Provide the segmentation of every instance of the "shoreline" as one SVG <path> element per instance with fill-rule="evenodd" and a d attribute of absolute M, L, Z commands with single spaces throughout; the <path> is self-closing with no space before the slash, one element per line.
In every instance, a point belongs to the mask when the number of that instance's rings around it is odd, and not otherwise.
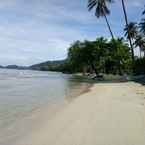
<path fill-rule="evenodd" d="M 32 131 L 36 132 L 41 128 L 37 127 L 41 125 L 40 124 L 46 123 L 46 120 L 49 120 L 53 118 L 57 115 L 57 113 L 64 109 L 72 102 L 78 97 L 83 94 L 90 91 L 90 89 L 93 85 L 94 84 L 84 83 L 83 82 L 80 84 L 77 83 L 77 84 L 73 86 L 73 91 L 68 89 L 67 91 L 66 89 L 66 96 L 60 100 L 54 100 L 51 102 L 49 102 L 39 107 L 34 109 L 30 112 L 26 114 L 21 118 L 20 118 L 13 123 L 8 130 L 4 128 L 3 131 L 1 129 L 0 140 L 0 144 L 7 145 L 9 144 L 14 145 L 16 144 L 17 140 L 22 139 L 23 141 L 23 137 L 30 133 Z M 75 81 L 74 82 L 75 84 Z"/>
<path fill-rule="evenodd" d="M 129 82 L 125 83 L 104 83 L 96 84 L 91 88 L 89 92 L 82 94 L 64 107 L 61 111 L 60 109 L 51 119 L 47 115 L 48 111 L 46 108 L 44 118 L 40 118 L 37 125 L 35 129 L 26 136 L 19 140 L 15 145 L 46 145 L 50 144 L 57 145 L 72 145 L 76 144 L 83 145 L 104 145 L 108 144 L 113 145 L 115 144 L 120 145 L 124 144 L 129 145 L 135 144 L 144 145 L 145 143 L 145 135 L 144 137 L 145 129 L 145 87 L 133 82 Z"/>

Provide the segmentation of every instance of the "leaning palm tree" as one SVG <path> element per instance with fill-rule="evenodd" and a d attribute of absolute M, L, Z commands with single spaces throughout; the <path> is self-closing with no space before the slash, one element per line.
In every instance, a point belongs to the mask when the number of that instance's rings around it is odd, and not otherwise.
<path fill-rule="evenodd" d="M 107 15 L 111 14 L 110 13 L 110 11 L 107 6 L 107 3 L 111 3 L 114 1 L 112 0 L 88 0 L 88 8 L 90 12 L 94 7 L 95 9 L 95 14 L 97 18 L 104 17 L 106 22 L 111 35 L 112 39 L 114 39 L 114 37 L 113 33 L 111 29 L 111 27 L 107 18 Z"/>
<path fill-rule="evenodd" d="M 129 22 L 128 24 L 128 19 L 126 9 L 124 0 L 121 0 L 124 14 L 126 25 L 128 29 Z M 132 56 L 133 63 L 134 61 L 134 52 L 133 45 L 130 34 L 129 35 L 129 30 L 127 30 L 128 34 L 128 39 L 130 44 Z"/>

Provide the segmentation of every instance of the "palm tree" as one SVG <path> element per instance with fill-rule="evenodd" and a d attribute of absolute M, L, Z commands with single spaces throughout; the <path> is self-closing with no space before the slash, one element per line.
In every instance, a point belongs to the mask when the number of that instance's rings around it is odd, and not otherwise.
<path fill-rule="evenodd" d="M 128 25 L 129 25 L 128 20 L 126 9 L 124 0 L 121 0 L 124 14 L 126 24 L 127 28 L 129 28 Z M 128 39 L 130 44 L 132 56 L 133 63 L 134 61 L 134 52 L 133 45 L 130 34 L 129 35 L 129 30 L 127 30 L 128 34 Z"/>
<path fill-rule="evenodd" d="M 127 25 L 126 25 L 125 29 L 124 27 L 125 35 L 127 38 L 128 40 L 130 37 L 131 40 L 135 39 L 138 34 L 138 28 L 137 23 L 133 22 L 131 22 Z"/>
<path fill-rule="evenodd" d="M 128 40 L 130 35 L 131 40 L 135 42 L 132 44 L 136 46 L 134 47 L 139 47 L 140 49 L 140 56 L 141 58 L 141 53 L 144 49 L 145 45 L 144 37 L 140 34 L 138 30 L 138 26 L 137 23 L 133 22 L 131 22 L 128 24 L 129 25 L 125 27 L 124 32 L 125 30 L 125 35 L 127 38 Z"/>
<path fill-rule="evenodd" d="M 141 56 L 141 52 L 144 51 L 145 53 L 145 40 L 143 36 L 139 35 L 136 37 L 135 43 L 134 43 L 136 47 L 139 47 L 140 49 L 140 58 Z"/>
<path fill-rule="evenodd" d="M 114 39 L 114 37 L 113 33 L 111 29 L 111 27 L 107 18 L 107 15 L 111 14 L 110 13 L 110 11 L 107 6 L 107 3 L 111 3 L 114 1 L 112 0 L 88 0 L 88 8 L 90 12 L 94 7 L 95 9 L 95 14 L 97 18 L 104 17 L 107 24 L 107 26 L 110 32 L 112 39 Z"/>

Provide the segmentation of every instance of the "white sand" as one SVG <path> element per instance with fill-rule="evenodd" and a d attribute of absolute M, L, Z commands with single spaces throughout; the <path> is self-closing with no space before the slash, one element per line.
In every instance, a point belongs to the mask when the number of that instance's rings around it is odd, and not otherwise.
<path fill-rule="evenodd" d="M 40 119 L 35 129 L 17 143 L 17 145 L 145 145 L 145 87 L 135 83 L 131 82 L 129 83 L 119 83 L 97 84 L 92 88 L 90 92 L 84 94 L 77 98 L 63 109 L 57 112 L 54 116 L 50 118 L 46 116 Z"/>

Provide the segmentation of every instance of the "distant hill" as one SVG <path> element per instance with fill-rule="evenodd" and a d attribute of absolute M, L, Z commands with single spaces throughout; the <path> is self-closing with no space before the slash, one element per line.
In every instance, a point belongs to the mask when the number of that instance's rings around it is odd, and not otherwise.
<path fill-rule="evenodd" d="M 11 69 L 26 70 L 26 69 L 33 70 L 48 71 L 56 71 L 63 72 L 64 70 L 64 66 L 66 61 L 64 60 L 59 60 L 57 61 L 48 61 L 37 64 L 32 65 L 27 67 L 23 66 L 13 65 L 1 66 L 0 64 L 0 68 Z"/>
<path fill-rule="evenodd" d="M 41 63 L 30 66 L 29 68 L 33 70 L 49 71 L 62 71 L 63 65 L 65 64 L 65 60 L 59 60 L 57 61 L 48 61 Z"/>
<path fill-rule="evenodd" d="M 13 69 L 24 69 L 22 70 L 27 69 L 30 67 L 21 66 L 13 65 L 9 65 L 2 68 Z"/>
<path fill-rule="evenodd" d="M 4 66 L 0 65 L 0 68 L 5 69 L 18 69 L 22 70 L 29 69 L 29 67 L 21 66 L 14 65 L 10 65 Z"/>

